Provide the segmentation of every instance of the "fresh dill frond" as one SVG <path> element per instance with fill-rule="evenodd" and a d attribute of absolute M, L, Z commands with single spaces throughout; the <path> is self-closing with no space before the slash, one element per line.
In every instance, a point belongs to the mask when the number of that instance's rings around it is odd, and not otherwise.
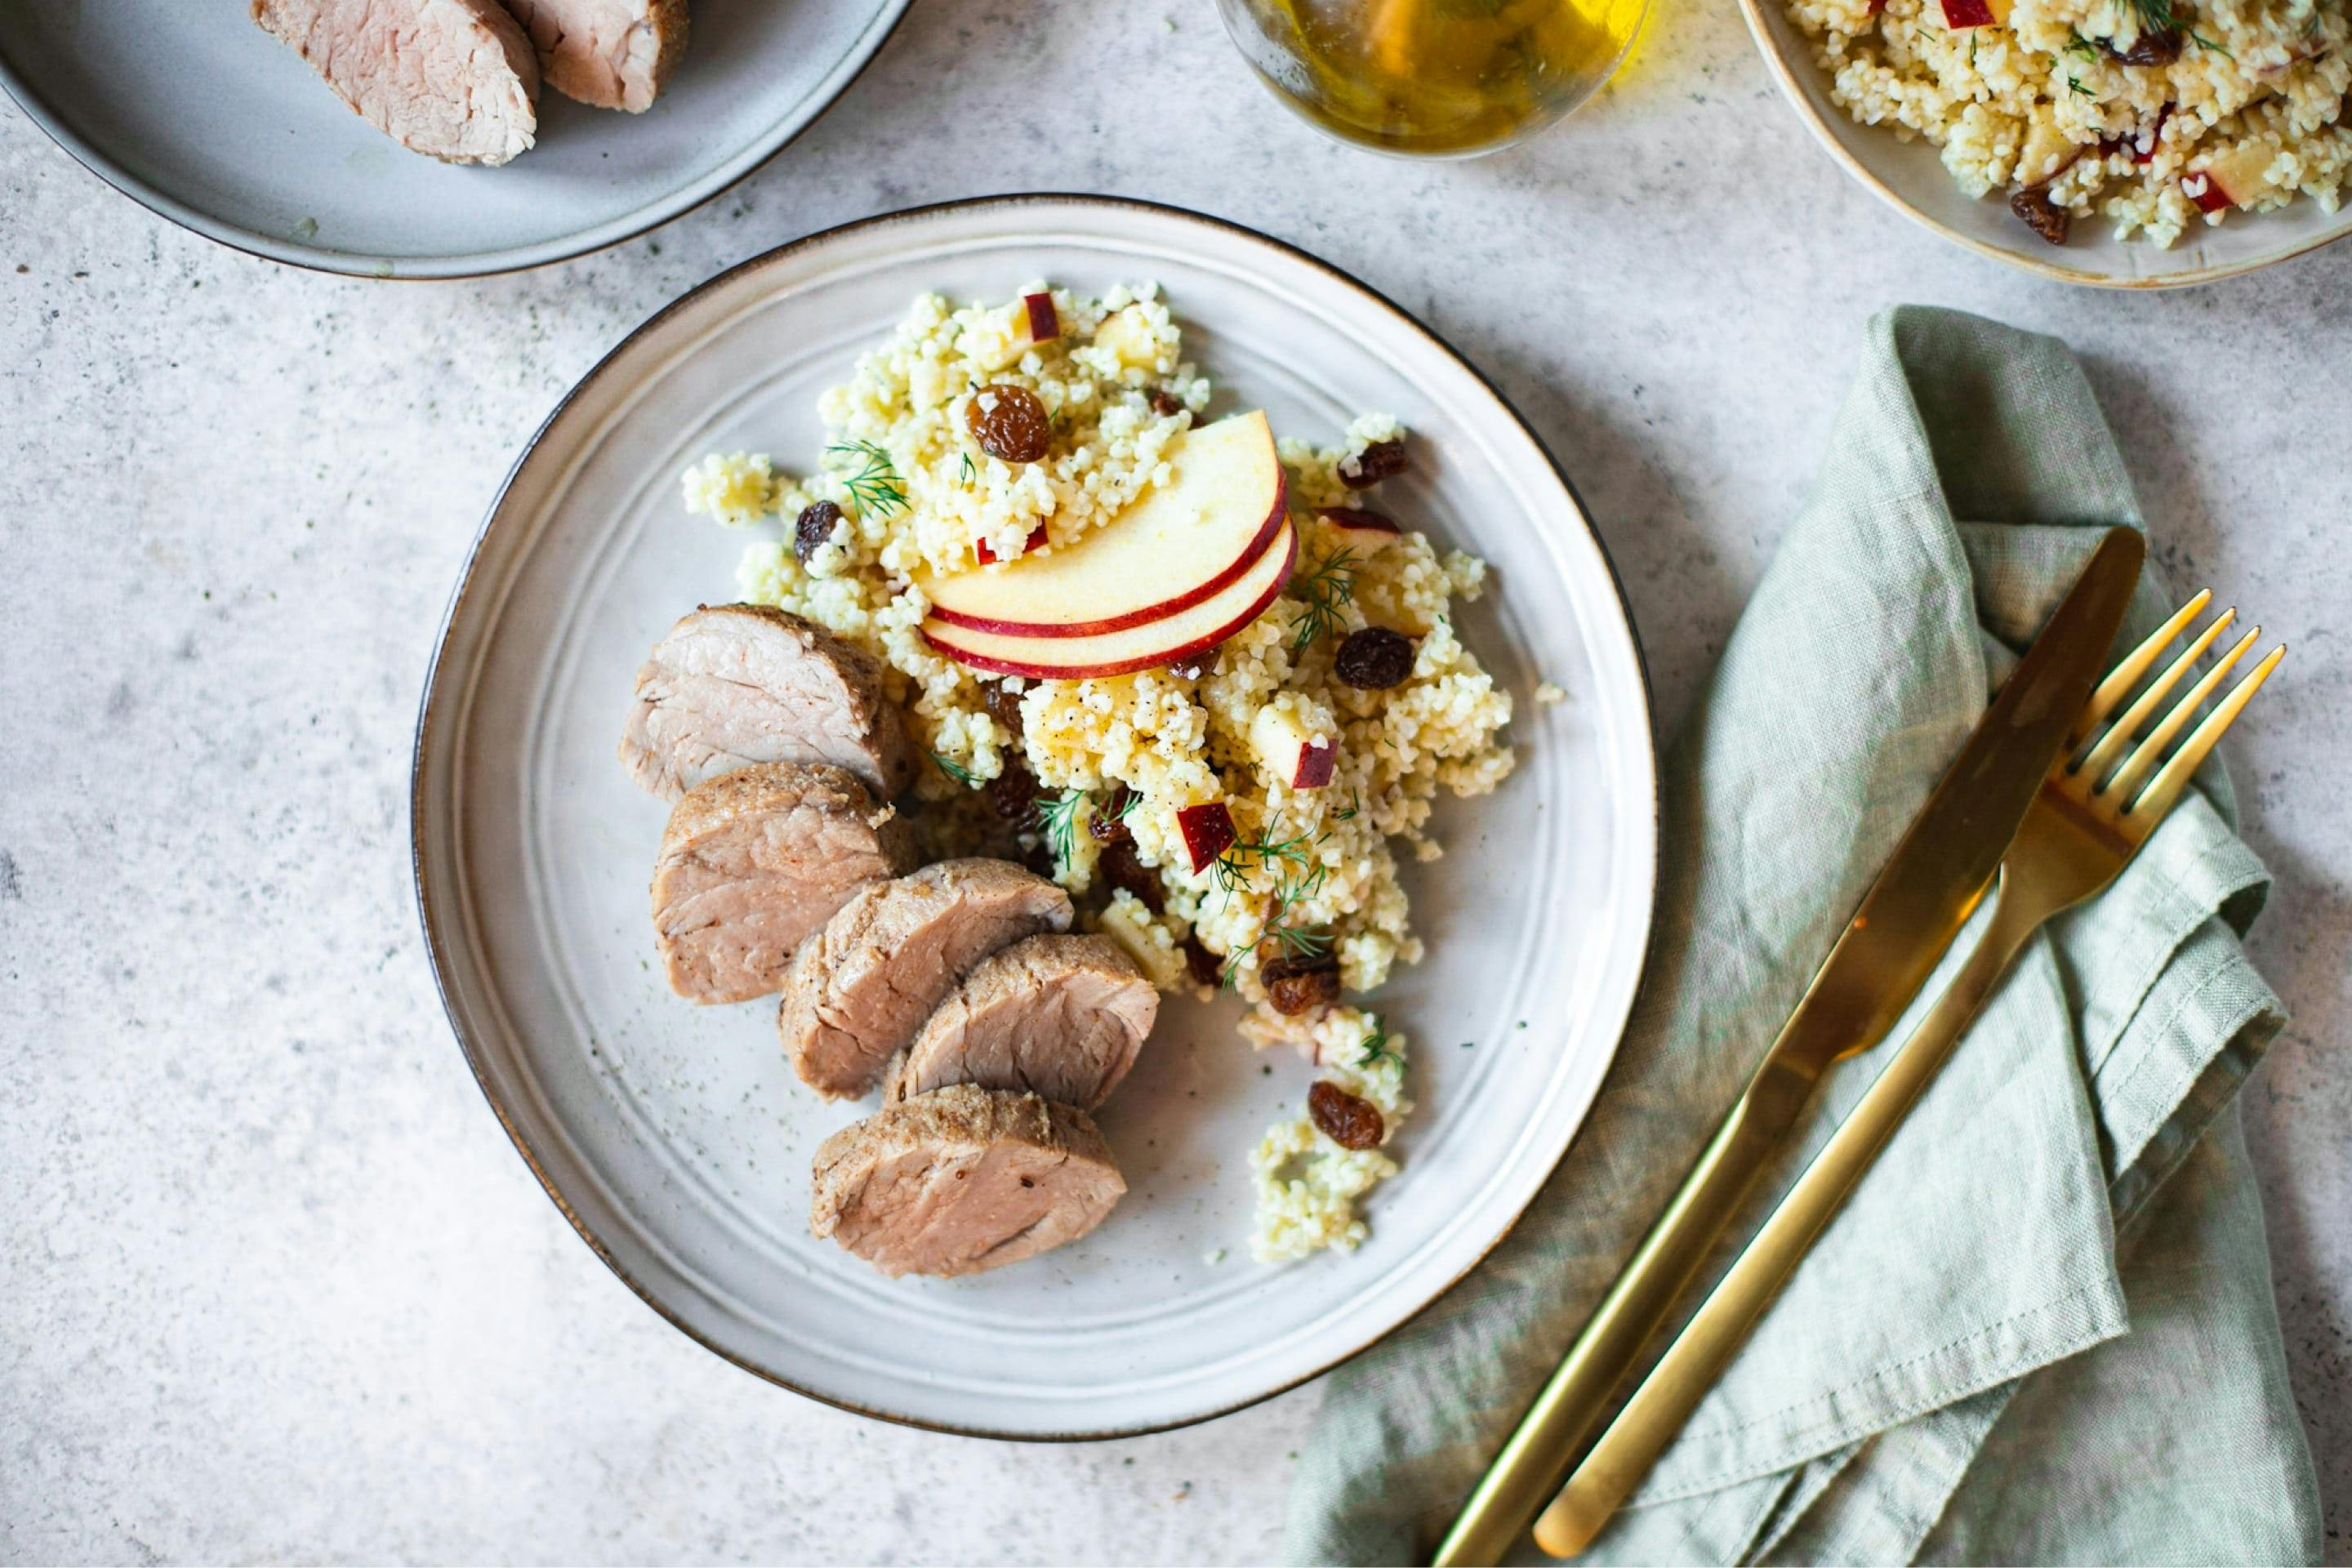
<path fill-rule="evenodd" d="M 1334 814 L 1334 820 L 1341 822 L 1350 821 L 1356 818 L 1361 812 L 1360 791 L 1357 787 L 1351 786 L 1350 793 L 1350 806 Z"/>
<path fill-rule="evenodd" d="M 1087 791 L 1072 788 L 1056 795 L 1038 796 L 1036 805 L 1040 824 L 1058 866 L 1066 871 L 1073 864 L 1079 810 L 1087 798 Z"/>
<path fill-rule="evenodd" d="M 1244 889 L 1255 874 L 1275 864 L 1292 863 L 1303 872 L 1308 865 L 1307 837 L 1302 834 L 1278 841 L 1269 837 L 1233 844 L 1213 863 L 1212 871 L 1217 886 L 1227 898 Z"/>
<path fill-rule="evenodd" d="M 833 445 L 826 449 L 827 459 L 841 459 L 830 465 L 841 469 L 853 458 L 860 465 L 856 471 L 844 476 L 843 484 L 862 514 L 887 520 L 907 508 L 907 493 L 887 450 L 869 440 Z"/>
<path fill-rule="evenodd" d="M 2083 96 L 2094 96 L 2089 89 L 2085 88 L 2077 77 L 2070 76 L 2068 79 L 2069 88 L 2072 92 Z"/>
<path fill-rule="evenodd" d="M 1352 601 L 1356 556 L 1352 546 L 1341 546 L 1334 551 L 1313 571 L 1293 584 L 1293 590 L 1305 606 L 1289 623 L 1295 629 L 1291 650 L 1300 654 L 1319 638 L 1336 633 L 1343 622 L 1339 607 Z"/>
<path fill-rule="evenodd" d="M 1108 820 L 1123 823 L 1139 805 L 1143 798 L 1141 793 L 1129 788 L 1125 791 L 1116 812 L 1112 813 Z"/>
<path fill-rule="evenodd" d="M 962 452 L 961 456 L 960 482 L 967 486 L 972 484 L 976 476 L 976 468 L 970 452 Z"/>
<path fill-rule="evenodd" d="M 1355 1065 L 1360 1068 L 1367 1069 L 1384 1063 L 1391 1072 L 1401 1074 L 1403 1068 L 1402 1057 L 1392 1047 L 1393 1037 L 1386 1027 L 1382 1015 L 1370 1015 L 1371 1029 L 1360 1043 L 1360 1054 Z"/>
<path fill-rule="evenodd" d="M 2099 50 L 2094 43 L 2076 31 L 2072 33 L 2071 40 L 2064 47 L 2064 52 L 2076 55 L 2087 61 L 2095 63 L 2099 59 Z"/>
<path fill-rule="evenodd" d="M 929 752 L 931 758 L 940 770 L 968 788 L 978 787 L 981 782 L 972 771 L 938 752 Z"/>

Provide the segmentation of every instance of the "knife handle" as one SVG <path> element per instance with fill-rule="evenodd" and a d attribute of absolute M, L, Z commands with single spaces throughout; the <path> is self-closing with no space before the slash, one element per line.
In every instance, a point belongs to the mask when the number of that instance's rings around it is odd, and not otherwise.
<path fill-rule="evenodd" d="M 1560 1486 L 1582 1443 L 1754 1184 L 1811 1092 L 1815 1079 L 1769 1056 L 1518 1426 L 1458 1516 L 1433 1560 L 1438 1568 L 1499 1563 Z"/>
<path fill-rule="evenodd" d="M 1754 1323 L 1912 1109 L 2038 922 L 2013 900 L 1997 901 L 1983 936 L 1941 996 L 1790 1190 L 1580 1463 L 1535 1525 L 1536 1543 L 1553 1557 L 1573 1557 L 1585 1550 L 1648 1472 L 1728 1363 Z"/>

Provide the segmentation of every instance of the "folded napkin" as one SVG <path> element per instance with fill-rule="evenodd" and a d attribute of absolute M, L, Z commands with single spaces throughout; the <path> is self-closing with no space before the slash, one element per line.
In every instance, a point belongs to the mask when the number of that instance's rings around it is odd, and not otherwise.
<path fill-rule="evenodd" d="M 2286 1382 L 2260 1207 L 2232 1098 L 2284 1019 L 2238 942 L 2266 891 L 2265 870 L 2234 833 L 2234 799 L 2218 761 L 2107 892 L 2035 938 L 1937 1080 L 1633 1500 L 1587 1554 L 1590 1562 L 2306 1562 L 2320 1551 L 2315 1483 Z M 1814 495 L 1793 523 L 1667 763 L 1656 944 L 1643 997 L 1604 1088 L 1565 1161 L 1509 1238 L 1474 1276 L 1381 1346 L 1333 1374 L 1291 1499 L 1287 1553 L 1299 1562 L 1420 1562 L 1737 1095 L 1862 892 L 2105 526 L 2141 523 L 2122 462 L 2080 368 L 2062 343 L 1957 313 L 1909 306 L 1878 318 Z M 1803 1131 L 1709 1266 L 1709 1284 L 1874 1075 L 1891 1043 L 1832 1072 Z M 2173 601 L 2152 574 L 2141 584 L 2121 647 L 2152 630 Z M 1891 1039 L 1899 1042 L 1975 938 L 1973 924 Z"/>

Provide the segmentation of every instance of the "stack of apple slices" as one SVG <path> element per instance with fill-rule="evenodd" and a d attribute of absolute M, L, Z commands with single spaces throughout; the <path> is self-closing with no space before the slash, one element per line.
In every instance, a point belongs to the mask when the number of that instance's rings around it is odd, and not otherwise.
<path fill-rule="evenodd" d="M 1283 591 L 1295 563 L 1299 542 L 1286 516 L 1286 484 L 1268 420 L 1254 411 L 1188 432 L 1170 445 L 1172 482 L 1153 489 L 1118 517 L 1069 544 L 976 570 L 916 578 L 931 606 L 921 630 L 929 645 L 971 668 L 993 674 L 1066 679 L 1116 676 L 1175 663 L 1213 648 L 1262 614 Z"/>

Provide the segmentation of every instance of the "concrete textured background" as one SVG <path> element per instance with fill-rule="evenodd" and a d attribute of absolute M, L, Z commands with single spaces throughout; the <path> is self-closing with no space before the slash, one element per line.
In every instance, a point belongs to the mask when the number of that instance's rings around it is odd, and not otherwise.
<path fill-rule="evenodd" d="M 719 268 L 814 228 L 913 203 L 1028 188 L 1160 198 L 1244 222 L 1323 254 L 1416 310 L 1503 384 L 1576 477 L 1623 573 L 1669 725 L 1680 715 L 1809 479 L 1870 313 L 1902 300 L 1960 306 L 2068 338 L 2090 366 L 2177 582 L 2214 584 L 2298 650 L 2232 748 L 2257 846 L 2280 879 L 2254 951 L 2297 1017 L 2246 1093 L 2294 1384 L 2320 1465 L 2332 1561 L 2352 1557 L 2352 1089 L 2339 1051 L 2352 1008 L 2352 243 L 2252 279 L 2180 295 L 2119 298 L 2038 282 L 1943 246 L 1850 184 L 1779 103 L 1728 6 L 1661 0 L 1635 69 L 1567 127 L 1510 154 L 1460 166 L 1382 162 L 1327 144 L 1262 96 L 1200 0 L 1148 7 L 928 0 L 837 107 L 782 159 L 701 211 L 605 255 L 528 275 L 440 287 L 335 280 L 251 260 L 184 235 L 110 192 L 0 108 L 0 1549 L 9 1559 L 258 1559 L 1250 1561 L 1269 1555 L 1314 1390 L 1169 1436 L 1056 1449 L 936 1437 L 858 1421 L 759 1384 L 676 1335 L 604 1270 L 540 1193 L 481 1102 L 435 1000 L 407 884 L 404 795 L 414 708 L 444 601 L 497 479 L 561 391 L 633 324 Z"/>

